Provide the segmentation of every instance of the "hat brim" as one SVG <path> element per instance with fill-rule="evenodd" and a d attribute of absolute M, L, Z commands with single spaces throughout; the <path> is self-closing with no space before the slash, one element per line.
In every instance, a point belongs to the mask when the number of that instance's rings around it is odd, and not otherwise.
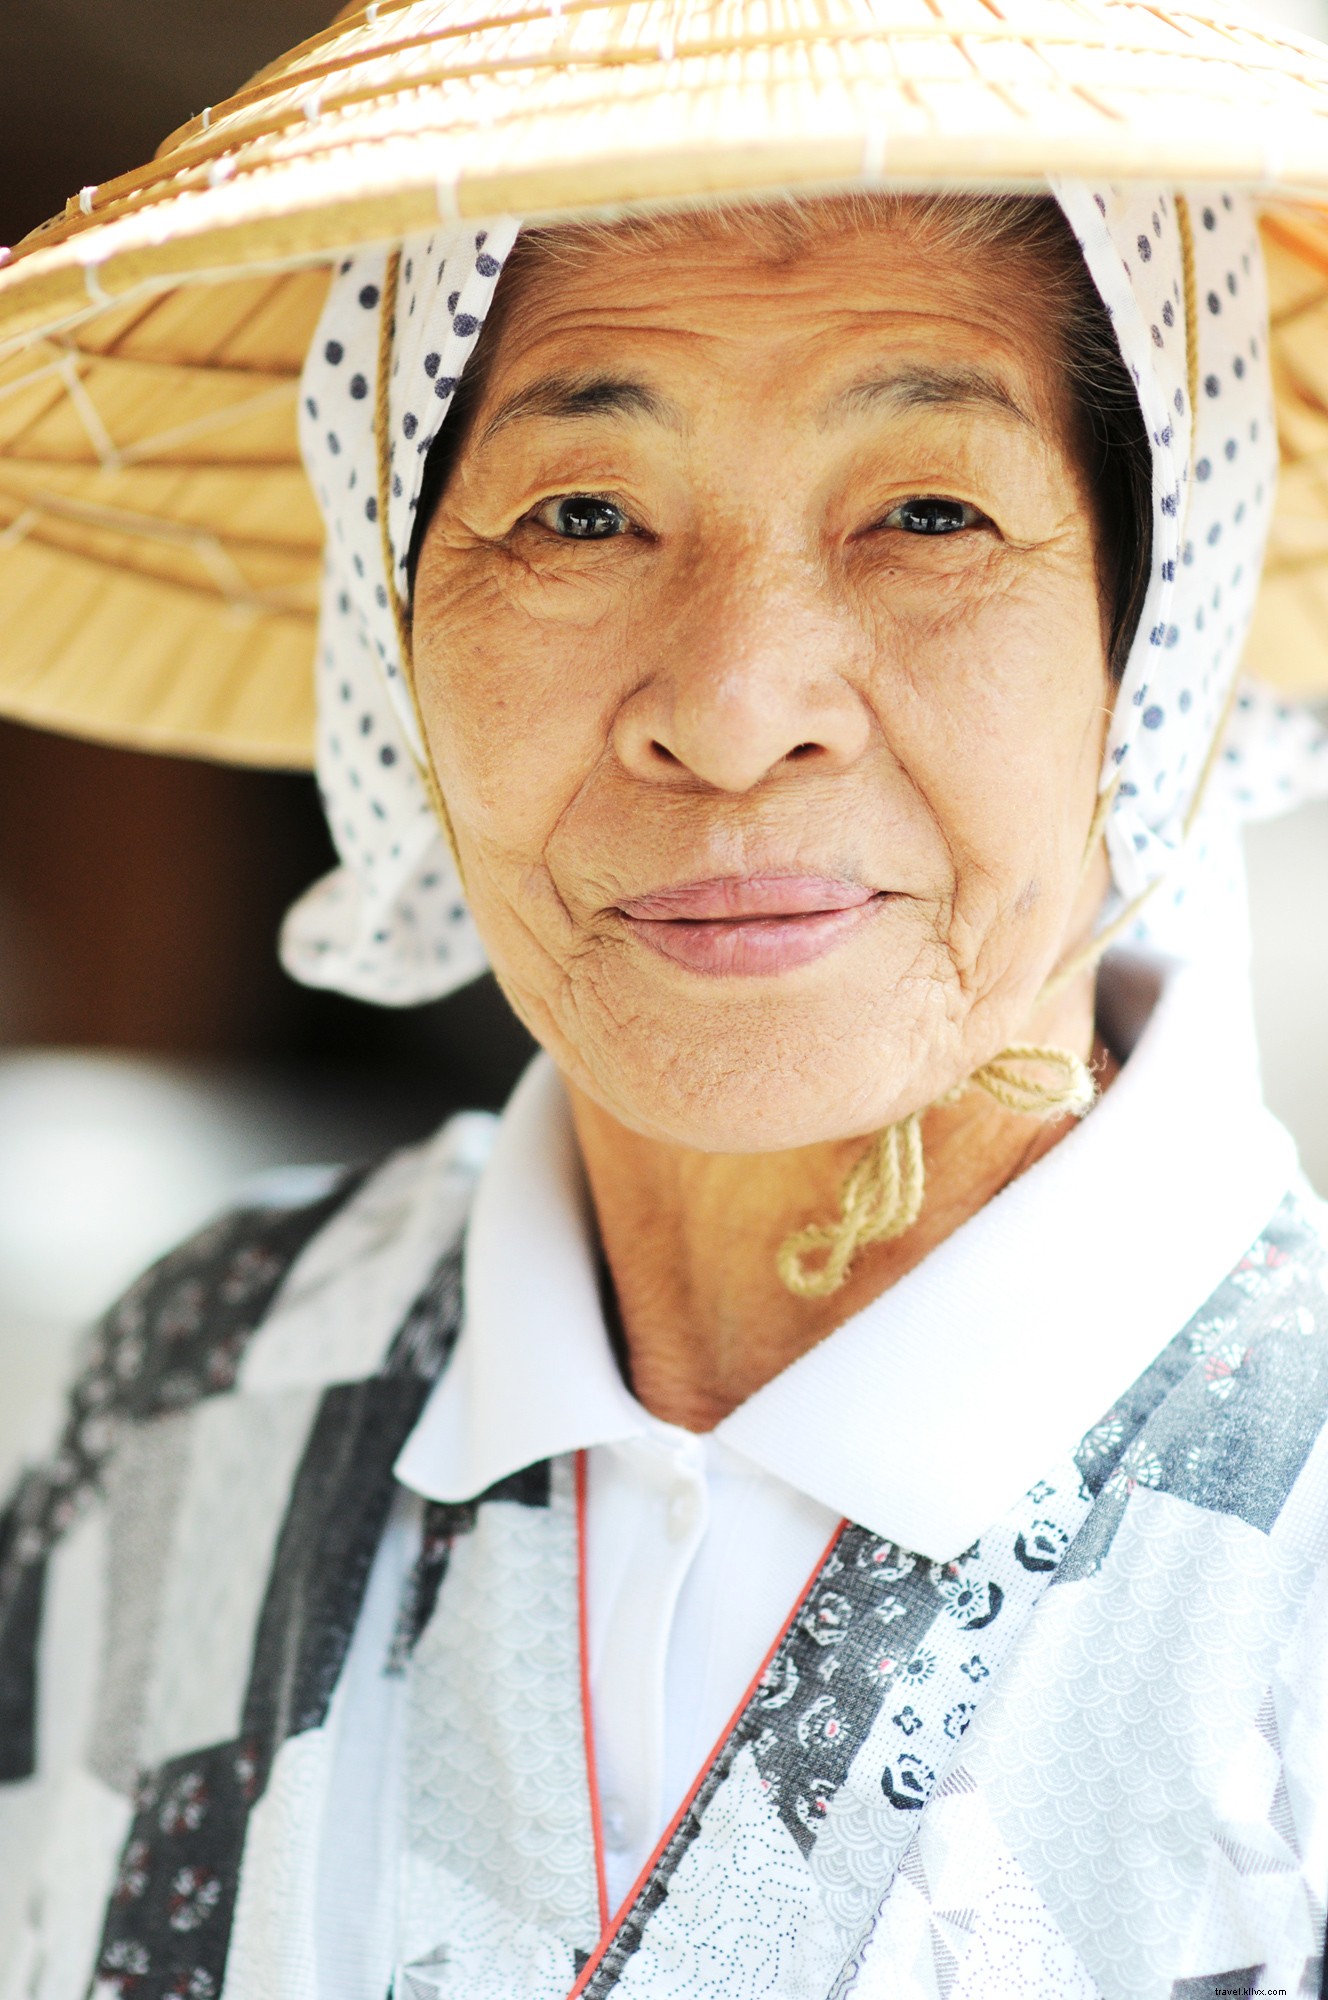
<path fill-rule="evenodd" d="M 302 766 L 312 761 L 314 648 L 321 525 L 300 465 L 294 412 L 299 372 L 334 259 L 463 216 L 562 217 L 729 196 L 856 187 L 1044 187 L 1048 175 L 1242 187 L 1263 198 L 1284 467 L 1281 498 L 1249 664 L 1290 689 L 1328 689 L 1328 49 L 1237 13 L 1169 10 L 1128 0 L 1007 0 L 1000 12 L 972 0 L 788 0 L 778 9 L 748 0 L 576 0 L 555 9 L 464 12 L 449 0 L 386 0 L 355 10 L 170 138 L 148 166 L 75 198 L 0 270 L 0 713 L 115 742 L 271 765 Z"/>

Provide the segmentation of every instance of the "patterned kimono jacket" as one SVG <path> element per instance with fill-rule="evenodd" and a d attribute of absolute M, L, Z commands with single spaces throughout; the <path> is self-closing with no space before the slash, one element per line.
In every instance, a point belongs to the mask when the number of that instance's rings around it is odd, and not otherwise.
<path fill-rule="evenodd" d="M 392 1908 L 394 2000 L 628 2000 L 912 2000 L 1183 2000 L 1254 1988 L 1317 1994 L 1328 1875 L 1328 1261 L 1318 1205 L 1293 1193 L 1213 1297 L 1077 1446 L 956 1561 L 936 1565 L 845 1522 L 625 1907 L 602 1920 L 578 1618 L 578 1466 L 539 1464 L 461 1507 L 420 1504 L 392 1642 L 370 1668 L 399 1715 L 388 1861 L 363 1898 Z M 347 1723 L 346 1660 L 394 1503 L 393 1463 L 448 1355 L 459 1318 L 459 1244 L 473 1172 L 473 1121 L 457 1120 L 428 1148 L 336 1185 L 309 1206 L 235 1212 L 156 1266 L 109 1315 L 87 1348 L 59 1451 L 23 1480 L 0 1527 L 0 1993 L 12 2000 L 319 2000 L 319 1884 L 344 1832 L 326 1806 Z"/>

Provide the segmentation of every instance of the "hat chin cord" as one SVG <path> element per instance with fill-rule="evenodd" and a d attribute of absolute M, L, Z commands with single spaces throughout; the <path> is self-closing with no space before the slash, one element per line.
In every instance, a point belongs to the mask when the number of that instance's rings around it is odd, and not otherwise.
<path fill-rule="evenodd" d="M 838 1215 L 833 1222 L 811 1224 L 786 1237 L 777 1254 L 777 1269 L 784 1286 L 796 1296 L 809 1299 L 829 1297 L 843 1288 L 858 1252 L 871 1244 L 894 1240 L 909 1232 L 920 1216 L 927 1190 L 921 1125 L 925 1111 L 916 1111 L 882 1130 L 847 1175 L 840 1190 Z M 1013 1044 L 933 1104 L 951 1104 L 972 1089 L 981 1089 L 1006 1108 L 1044 1122 L 1065 1115 L 1082 1116 L 1096 1100 L 1097 1086 L 1088 1066 L 1073 1051 L 1048 1045 Z"/>
<path fill-rule="evenodd" d="M 1088 1066 L 1075 1052 L 1053 1045 L 1016 1042 L 931 1103 L 890 1124 L 877 1134 L 846 1176 L 839 1194 L 839 1213 L 833 1221 L 805 1226 L 783 1240 L 776 1259 L 780 1280 L 793 1295 L 808 1299 L 830 1297 L 844 1287 L 858 1253 L 871 1244 L 896 1240 L 912 1228 L 921 1214 L 927 1188 L 921 1122 L 929 1109 L 955 1103 L 971 1090 L 981 1090 L 1006 1109 L 1042 1122 L 1065 1116 L 1082 1117 L 1097 1099 L 1097 1084 Z M 1038 994 L 1035 1011 L 1097 962 L 1137 909 L 1140 900 L 1050 976 Z M 1080 878 L 1081 883 L 1099 843 L 1116 793 L 1116 782 L 1099 796 L 1088 834 Z"/>
<path fill-rule="evenodd" d="M 981 1089 L 1005 1108 L 1043 1122 L 1064 1116 L 1082 1117 L 1097 1100 L 1097 1084 L 1087 1064 L 1072 1051 L 1048 1045 L 1012 1044 L 945 1094 L 881 1131 L 846 1176 L 840 1191 L 838 1216 L 831 1222 L 810 1224 L 787 1237 L 776 1254 L 780 1280 L 792 1294 L 807 1299 L 829 1297 L 844 1287 L 857 1253 L 868 1245 L 901 1238 L 919 1219 L 926 1192 L 921 1120 L 932 1106 L 954 1103 L 971 1089 Z M 1167 876 L 1160 874 L 1088 942 L 1051 973 L 1034 1003 L 1035 1012 L 1095 965 L 1128 929 Z M 1182 826 L 1180 850 L 1188 844 L 1215 768 L 1239 684 L 1233 676 Z M 1100 794 L 1088 832 L 1080 882 L 1104 834 L 1119 784 L 1118 778 Z"/>
<path fill-rule="evenodd" d="M 374 422 L 377 520 L 379 527 L 380 555 L 395 632 L 402 675 L 410 700 L 420 750 L 412 743 L 407 745 L 416 771 L 425 790 L 459 878 L 465 885 L 454 827 L 428 751 L 428 741 L 417 692 L 410 618 L 397 586 L 398 569 L 388 524 L 391 492 L 390 427 L 390 393 L 392 350 L 401 258 L 399 247 L 388 255 L 379 310 Z"/>

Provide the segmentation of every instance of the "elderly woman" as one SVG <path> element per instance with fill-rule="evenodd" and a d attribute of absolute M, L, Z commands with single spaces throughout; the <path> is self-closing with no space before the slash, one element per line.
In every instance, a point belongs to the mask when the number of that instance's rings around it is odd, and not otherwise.
<path fill-rule="evenodd" d="M 1258 234 L 1244 196 L 1064 181 L 1040 193 L 789 193 L 538 225 L 443 225 L 340 262 L 303 372 L 303 452 L 329 528 L 320 645 L 320 773 L 344 866 L 292 915 L 285 951 L 301 976 L 396 1002 L 442 990 L 486 956 L 543 1050 L 498 1125 L 462 1116 L 422 1149 L 329 1185 L 311 1205 L 235 1213 L 146 1275 L 94 1337 L 61 1449 L 18 1490 L 0 1589 L 0 1930 L 14 1994 L 297 2000 L 914 1996 L 1109 1999 L 1317 1990 L 1328 1885 L 1328 1352 L 1323 1219 L 1259 1093 L 1238 957 L 1227 826 L 1265 710 L 1232 687 L 1257 588 L 1277 460 Z"/>

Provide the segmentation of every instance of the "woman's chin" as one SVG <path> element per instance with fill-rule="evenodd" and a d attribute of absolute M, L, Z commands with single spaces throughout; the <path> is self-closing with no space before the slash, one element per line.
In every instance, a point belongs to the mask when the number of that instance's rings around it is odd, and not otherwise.
<path fill-rule="evenodd" d="M 646 1059 L 583 1079 L 583 1087 L 622 1124 L 647 1138 L 705 1153 L 753 1154 L 785 1151 L 869 1135 L 913 1107 L 908 1079 L 864 1049 L 860 1066 L 846 1064 L 842 1073 L 829 1065 L 818 1075 L 798 1060 L 781 1061 L 773 1051 L 731 1050 L 728 1062 L 706 1062 L 704 1050 L 687 1045 L 655 1047 Z"/>
<path fill-rule="evenodd" d="M 813 963 L 747 978 L 698 977 L 646 947 L 586 955 L 566 991 L 570 1005 L 558 1012 L 523 1005 L 516 981 L 503 982 L 513 1003 L 569 1081 L 627 1127 L 647 1138 L 711 1153 L 754 1153 L 783 1151 L 871 1134 L 948 1086 L 950 1056 L 958 1056 L 939 999 L 941 986 L 917 978 L 919 953 L 868 951 L 863 937 Z"/>

